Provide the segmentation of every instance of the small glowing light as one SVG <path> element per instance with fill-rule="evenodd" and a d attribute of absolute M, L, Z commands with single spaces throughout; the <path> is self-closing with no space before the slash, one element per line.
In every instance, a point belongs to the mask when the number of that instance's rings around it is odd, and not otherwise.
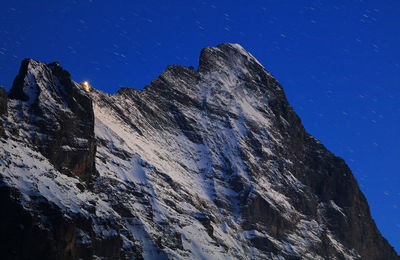
<path fill-rule="evenodd" d="M 82 84 L 86 91 L 89 92 L 90 90 L 90 86 L 88 82 L 86 81 L 85 80 Z"/>

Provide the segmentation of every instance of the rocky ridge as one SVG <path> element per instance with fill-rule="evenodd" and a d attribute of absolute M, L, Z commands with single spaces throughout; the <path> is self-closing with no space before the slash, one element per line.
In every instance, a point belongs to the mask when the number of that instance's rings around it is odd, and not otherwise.
<path fill-rule="evenodd" d="M 198 70 L 176 65 L 168 66 L 164 72 L 141 91 L 125 88 L 112 95 L 75 83 L 70 76 L 58 63 L 46 64 L 29 59 L 24 60 L 8 96 L 0 88 L 0 201 L 10 210 L 0 213 L 2 240 L 0 244 L 8 259 L 22 259 L 36 257 L 54 259 L 91 259 L 97 257 L 108 259 L 390 259 L 400 259 L 395 251 L 381 235 L 370 215 L 368 204 L 350 170 L 342 159 L 335 156 L 304 130 L 301 121 L 286 100 L 282 87 L 254 57 L 237 44 L 222 44 L 215 47 L 207 47 L 201 51 Z"/>

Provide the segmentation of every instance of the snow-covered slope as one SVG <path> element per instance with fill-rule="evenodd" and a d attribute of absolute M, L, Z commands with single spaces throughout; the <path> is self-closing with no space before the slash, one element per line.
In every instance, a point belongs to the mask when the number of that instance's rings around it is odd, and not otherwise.
<path fill-rule="evenodd" d="M 31 255 L 62 259 L 76 258 L 173 259 L 399 259 L 393 249 L 380 234 L 371 218 L 368 206 L 351 172 L 342 159 L 336 157 L 324 148 L 322 144 L 305 132 L 298 117 L 287 102 L 281 86 L 261 65 L 256 59 L 237 44 L 223 44 L 216 47 L 202 49 L 198 70 L 175 65 L 170 66 L 144 90 L 122 89 L 115 94 L 110 95 L 92 88 L 86 93 L 84 86 L 71 81 L 57 64 L 47 65 L 29 59 L 28 68 L 19 74 L 8 99 L 8 114 L 2 114 L 5 134 L 1 137 L 0 156 L 1 188 L 0 198 L 13 210 L 0 215 L 12 224 L 3 228 L 3 234 L 13 234 L 11 241 L 6 243 L 10 257 L 22 258 Z M 57 159 L 46 151 L 46 140 L 61 139 L 65 140 L 52 145 L 58 154 Z M 37 242 L 27 241 L 21 244 L 17 240 L 28 236 L 50 242 L 47 246 L 35 246 Z M 42 126 L 48 121 L 62 129 L 73 122 L 68 134 L 55 127 L 56 134 Z M 47 112 L 36 113 L 37 107 Z M 95 171 L 91 166 L 90 161 L 95 162 Z M 19 248 L 25 246 L 25 252 L 19 252 Z M 10 215 L 24 216 L 12 219 Z M 44 115 L 49 118 L 37 120 Z"/>

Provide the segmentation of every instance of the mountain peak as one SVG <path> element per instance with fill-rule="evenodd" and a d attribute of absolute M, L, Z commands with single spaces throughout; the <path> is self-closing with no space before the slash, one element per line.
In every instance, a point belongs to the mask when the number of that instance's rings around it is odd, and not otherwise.
<path fill-rule="evenodd" d="M 229 69 L 231 70 L 240 67 L 247 67 L 252 65 L 256 65 L 262 68 L 262 65 L 249 53 L 239 44 L 224 43 L 214 47 L 207 47 L 203 49 L 200 54 L 199 65 L 198 72 L 220 71 L 225 69 Z"/>
<path fill-rule="evenodd" d="M 18 75 L 16 77 L 10 90 L 8 97 L 11 99 L 16 99 L 24 101 L 28 101 L 33 102 L 37 94 L 36 86 L 32 86 L 32 82 L 27 82 L 30 80 L 26 78 L 28 74 L 32 74 L 32 71 L 38 66 L 44 63 L 31 59 L 24 59 L 21 64 Z"/>
<path fill-rule="evenodd" d="M 11 210 L 0 212 L 0 220 L 8 224 L 5 231 L 0 230 L 4 237 L 13 237 L 16 244 L 6 243 L 5 258 L 19 258 L 12 254 L 25 254 L 33 258 L 45 255 L 52 259 L 104 258 L 111 259 L 249 259 L 288 259 L 399 259 L 393 249 L 380 234 L 370 214 L 367 202 L 347 165 L 306 132 L 299 118 L 287 101 L 282 88 L 254 57 L 237 44 L 223 44 L 202 49 L 198 70 L 177 65 L 170 66 L 144 90 L 122 89 L 112 96 L 96 90 L 86 92 L 57 63 L 45 64 L 35 61 L 26 61 L 15 87 L 28 95 L 31 86 L 38 90 L 32 102 L 8 101 L 8 116 L 2 115 L 4 134 L 10 138 L 5 142 L 1 133 L 0 166 L 0 189 L 11 189 L 0 193 L 0 199 Z M 25 219 L 9 219 L 22 214 Z M 17 250 L 21 240 L 25 250 Z"/>
<path fill-rule="evenodd" d="M 32 59 L 23 59 L 19 73 L 15 79 L 9 94 L 8 99 L 13 100 L 22 101 L 19 106 L 26 123 L 32 126 L 36 130 L 35 135 L 41 136 L 32 140 L 38 147 L 41 152 L 50 160 L 59 171 L 78 176 L 84 179 L 89 179 L 95 171 L 94 161 L 95 145 L 93 129 L 94 127 L 94 118 L 92 102 L 87 93 L 83 84 L 78 84 L 71 80 L 71 76 L 69 72 L 63 69 L 58 62 L 53 62 L 48 64 Z"/>
<path fill-rule="evenodd" d="M 69 72 L 65 71 L 58 62 L 47 64 L 33 59 L 27 58 L 22 61 L 19 72 L 14 81 L 9 93 L 9 98 L 23 101 L 31 104 L 43 95 L 46 98 L 57 96 L 64 94 L 65 90 L 62 86 L 61 82 L 66 83 L 67 81 L 71 81 Z"/>

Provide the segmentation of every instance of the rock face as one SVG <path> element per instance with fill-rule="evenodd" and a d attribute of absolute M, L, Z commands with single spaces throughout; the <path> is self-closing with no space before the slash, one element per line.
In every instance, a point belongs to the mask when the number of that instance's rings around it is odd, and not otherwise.
<path fill-rule="evenodd" d="M 381 235 L 370 215 L 368 204 L 345 162 L 331 153 L 319 142 L 305 131 L 299 118 L 288 103 L 281 86 L 248 52 L 235 43 L 202 49 L 198 70 L 175 65 L 168 66 L 164 72 L 142 91 L 124 88 L 112 95 L 93 89 L 88 92 L 80 85 L 71 80 L 69 74 L 56 63 L 47 65 L 33 60 L 25 60 L 9 94 L 8 116 L 2 116 L 6 137 L 0 148 L 0 199 L 10 210 L 0 214 L 1 247 L 7 258 L 22 259 L 31 256 L 53 259 L 91 259 L 97 256 L 109 259 L 400 259 L 395 251 Z"/>
<path fill-rule="evenodd" d="M 9 114 L 7 112 L 7 94 L 4 88 L 0 86 L 0 115 L 5 115 Z"/>
<path fill-rule="evenodd" d="M 6 116 L 8 115 L 7 104 L 7 94 L 4 88 L 0 86 L 0 117 L 2 116 Z M 5 133 L 3 124 L 3 120 L 0 120 L 0 136 L 5 137 Z"/>
<path fill-rule="evenodd" d="M 57 170 L 65 173 L 74 175 L 86 180 L 90 178 L 95 172 L 95 154 L 96 150 L 94 134 L 94 115 L 91 99 L 83 92 L 81 87 L 71 80 L 69 72 L 62 69 L 58 63 L 53 63 L 47 65 L 31 59 L 25 59 L 22 63 L 19 73 L 15 79 L 8 98 L 20 101 L 16 106 L 21 106 L 18 120 L 26 123 L 29 129 L 23 129 L 31 132 L 29 140 L 54 165 Z"/>

